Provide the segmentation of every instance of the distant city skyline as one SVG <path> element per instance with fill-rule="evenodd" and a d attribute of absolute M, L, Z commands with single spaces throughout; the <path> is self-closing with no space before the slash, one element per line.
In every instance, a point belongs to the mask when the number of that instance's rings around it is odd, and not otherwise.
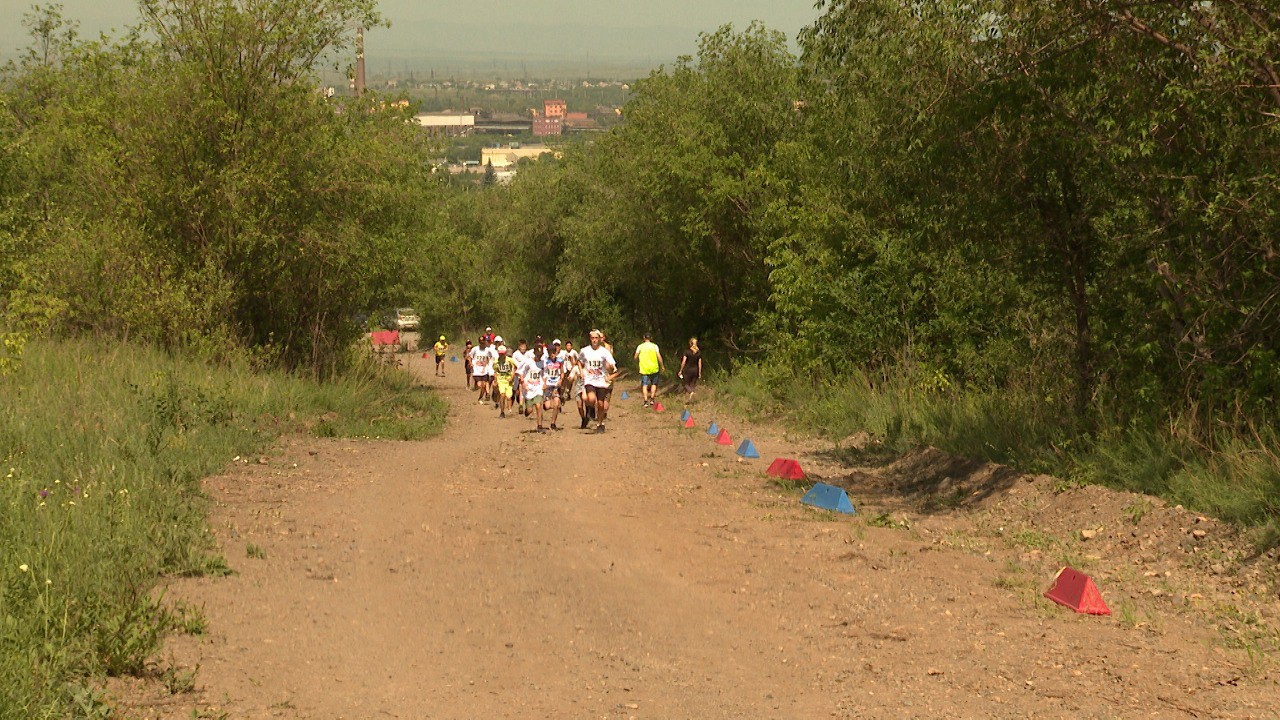
<path fill-rule="evenodd" d="M 696 51 L 697 35 L 730 23 L 740 30 L 756 19 L 794 39 L 799 31 L 819 16 L 812 0 L 652 0 L 645 2 L 627 0 L 381 0 L 380 9 L 393 26 L 389 29 L 377 28 L 368 33 L 366 41 L 371 72 L 440 67 L 452 61 L 463 67 L 492 66 L 498 69 L 514 67 L 523 61 L 537 65 L 552 63 L 580 66 L 652 67 Z M 65 16 L 80 23 L 82 36 L 91 36 L 135 23 L 138 17 L 136 0 L 61 0 Z M 0 55 L 10 55 L 28 42 L 18 20 L 34 4 L 29 0 L 0 0 Z"/>

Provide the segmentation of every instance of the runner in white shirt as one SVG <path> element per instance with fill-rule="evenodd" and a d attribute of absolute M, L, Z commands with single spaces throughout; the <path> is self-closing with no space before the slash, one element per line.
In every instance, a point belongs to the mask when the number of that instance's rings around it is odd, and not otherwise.
<path fill-rule="evenodd" d="M 521 379 L 526 416 L 531 408 L 535 412 L 537 421 L 536 432 L 545 433 L 547 429 L 543 427 L 543 407 L 545 387 L 544 371 L 540 362 L 541 349 L 526 354 L 526 358 L 517 371 Z"/>
<path fill-rule="evenodd" d="M 549 427 L 553 430 L 560 430 L 556 423 L 559 415 L 562 402 L 562 385 L 564 381 L 566 365 L 568 361 L 566 354 L 561 350 L 561 341 L 557 339 L 551 343 L 550 350 L 543 359 L 543 366 L 545 382 L 544 403 L 544 410 L 551 412 Z"/>
<path fill-rule="evenodd" d="M 516 350 L 511 355 L 512 361 L 516 363 L 517 368 L 523 365 L 524 362 L 532 356 L 527 343 L 524 339 L 518 341 Z M 513 402 L 522 405 L 523 395 L 521 387 L 521 379 L 517 373 L 516 385 L 513 389 L 512 398 Z M 522 413 L 528 417 L 529 412 L 525 411 Z"/>
<path fill-rule="evenodd" d="M 472 371 L 473 379 L 479 391 L 478 403 L 483 404 L 489 401 L 492 397 L 493 365 L 497 358 L 497 354 L 493 347 L 489 345 L 487 338 L 481 337 L 479 345 L 473 348 L 471 352 Z"/>
<path fill-rule="evenodd" d="M 616 362 L 611 352 L 602 346 L 603 334 L 594 328 L 590 333 L 591 345 L 579 352 L 580 361 L 583 367 L 587 407 L 594 408 L 597 424 L 596 433 L 605 433 L 605 425 L 612 388 L 611 384 L 617 374 Z"/>

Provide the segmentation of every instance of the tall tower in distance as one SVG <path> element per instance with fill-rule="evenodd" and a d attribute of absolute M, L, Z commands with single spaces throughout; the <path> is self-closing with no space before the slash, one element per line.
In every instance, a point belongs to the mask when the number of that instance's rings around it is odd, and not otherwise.
<path fill-rule="evenodd" d="M 357 97 L 361 97 L 365 93 L 366 87 L 365 58 L 363 28 L 358 26 L 357 31 L 356 54 L 356 63 L 354 83 L 354 89 Z"/>

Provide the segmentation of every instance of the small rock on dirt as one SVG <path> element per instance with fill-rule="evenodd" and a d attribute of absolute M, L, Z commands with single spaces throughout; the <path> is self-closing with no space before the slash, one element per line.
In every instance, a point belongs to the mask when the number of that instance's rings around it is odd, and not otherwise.
<path fill-rule="evenodd" d="M 1090 540 L 1097 536 L 1097 531 L 1090 529 L 1082 529 L 1079 534 L 1082 540 Z"/>
<path fill-rule="evenodd" d="M 1200 529 L 1196 529 L 1191 532 L 1192 537 L 1198 540 L 1205 538 L 1207 535 L 1207 531 Z"/>

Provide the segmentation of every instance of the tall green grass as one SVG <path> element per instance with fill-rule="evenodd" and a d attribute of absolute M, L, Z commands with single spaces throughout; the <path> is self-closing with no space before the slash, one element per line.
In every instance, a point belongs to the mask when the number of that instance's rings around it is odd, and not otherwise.
<path fill-rule="evenodd" d="M 90 716 L 101 710 L 93 696 L 94 676 L 142 672 L 167 631 L 178 621 L 153 595 L 158 577 L 228 572 L 207 531 L 200 479 L 224 466 L 234 456 L 256 453 L 286 431 L 310 429 L 320 434 L 418 438 L 435 433 L 444 425 L 444 403 L 402 374 L 368 367 L 325 385 L 275 372 L 254 372 L 246 367 L 214 367 L 136 346 L 79 342 L 31 344 L 16 372 L 0 379 L 0 637 L 0 720 Z"/>
<path fill-rule="evenodd" d="M 1219 430 L 1209 442 L 1194 439 L 1204 436 L 1176 423 L 1163 426 L 1105 426 L 1092 436 L 1075 433 L 1071 417 L 1056 404 L 1015 390 L 994 391 L 960 390 L 907 378 L 873 382 L 865 376 L 853 375 L 822 383 L 796 377 L 788 367 L 746 364 L 717 382 L 735 409 L 748 415 L 782 418 L 803 430 L 837 440 L 861 431 L 875 436 L 889 452 L 902 452 L 925 443 L 962 456 L 1004 463 L 1023 471 L 1055 474 L 1064 478 L 1153 495 L 1242 525 L 1269 525 L 1268 542 L 1280 541 L 1280 436 L 1273 427 L 1243 435 Z"/>

